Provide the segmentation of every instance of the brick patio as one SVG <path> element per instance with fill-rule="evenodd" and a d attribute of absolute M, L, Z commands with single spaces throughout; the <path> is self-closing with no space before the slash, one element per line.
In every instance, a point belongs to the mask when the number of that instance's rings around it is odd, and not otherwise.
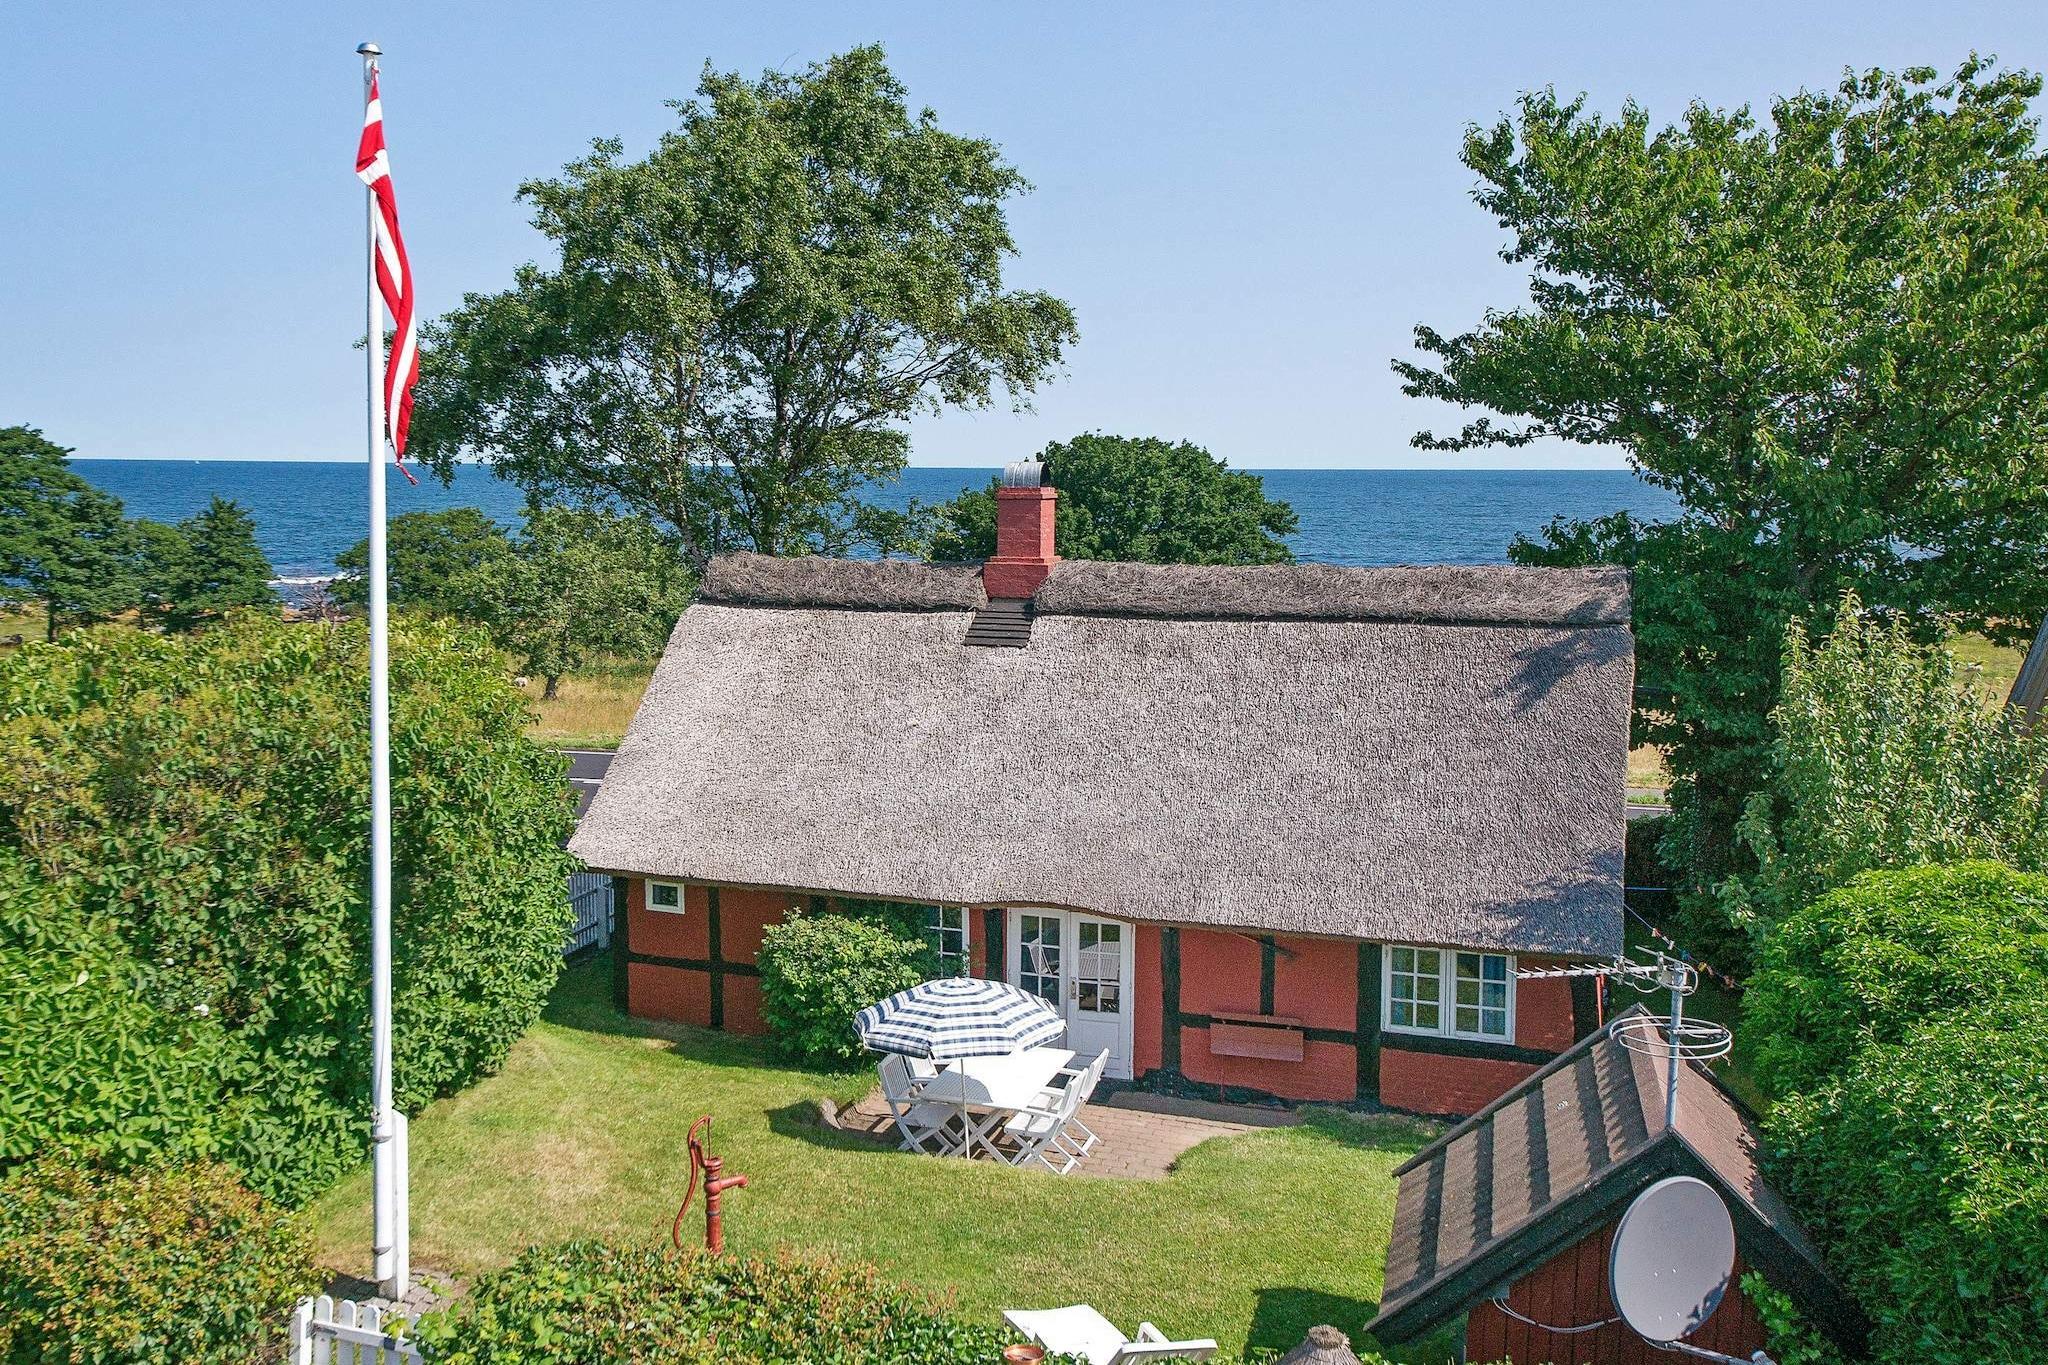
<path fill-rule="evenodd" d="M 1184 1152 L 1210 1138 L 1296 1124 L 1300 1121 L 1292 1110 L 1213 1103 L 1129 1091 L 1102 1095 L 1082 1108 L 1080 1117 L 1101 1140 L 1071 1174 L 1130 1179 L 1163 1179 Z M 893 1145 L 896 1140 L 886 1104 L 878 1088 L 852 1107 L 825 1115 L 831 1126 Z"/>

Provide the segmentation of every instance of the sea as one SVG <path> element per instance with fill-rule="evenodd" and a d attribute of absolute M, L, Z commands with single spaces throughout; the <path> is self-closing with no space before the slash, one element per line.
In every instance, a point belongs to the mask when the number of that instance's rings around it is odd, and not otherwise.
<path fill-rule="evenodd" d="M 1625 470 L 1276 469 L 1259 471 L 1269 496 L 1291 503 L 1300 521 L 1291 545 L 1300 560 L 1345 565 L 1502 563 L 1517 534 L 1533 535 L 1554 517 L 1591 518 L 1626 509 L 1644 520 L 1668 520 L 1679 511 L 1676 498 Z M 97 460 L 75 460 L 73 470 L 124 502 L 128 515 L 175 522 L 200 510 L 216 495 L 237 500 L 250 512 L 282 593 L 289 598 L 334 574 L 336 555 L 366 535 L 367 499 L 360 462 Z M 482 466 L 463 466 L 449 485 L 424 474 L 416 487 L 393 470 L 387 477 L 390 514 L 472 505 L 509 526 L 518 524 L 523 492 Z M 869 494 L 880 505 L 902 509 L 910 499 L 936 504 L 991 481 L 994 468 L 913 467 Z"/>

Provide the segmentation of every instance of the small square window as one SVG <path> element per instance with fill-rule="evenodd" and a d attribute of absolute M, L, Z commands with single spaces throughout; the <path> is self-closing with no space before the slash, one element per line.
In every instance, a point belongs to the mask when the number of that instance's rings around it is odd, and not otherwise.
<path fill-rule="evenodd" d="M 648 886 L 648 905 L 651 910 L 680 914 L 684 912 L 684 896 L 682 884 L 674 882 L 649 881 Z"/>

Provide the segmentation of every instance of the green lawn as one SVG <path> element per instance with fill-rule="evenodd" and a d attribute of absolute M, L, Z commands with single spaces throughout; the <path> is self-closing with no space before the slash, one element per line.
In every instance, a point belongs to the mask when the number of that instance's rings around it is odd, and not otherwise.
<path fill-rule="evenodd" d="M 886 1151 L 811 1123 L 816 1098 L 855 1099 L 867 1079 L 810 1073 L 776 1064 L 757 1043 L 711 1032 L 626 1020 L 610 1008 L 606 963 L 571 968 L 544 1020 L 517 1047 L 504 1073 L 419 1114 L 412 1127 L 413 1261 L 464 1277 L 501 1264 L 532 1242 L 595 1235 L 640 1242 L 664 1237 L 688 1178 L 683 1133 L 699 1113 L 715 1114 L 712 1148 L 754 1182 L 729 1200 L 728 1239 L 738 1250 L 765 1251 L 779 1242 L 876 1262 L 906 1281 L 953 1297 L 964 1311 L 989 1318 L 1001 1308 L 1089 1301 L 1129 1331 L 1146 1318 L 1176 1334 L 1213 1336 L 1228 1349 L 1293 1346 L 1313 1323 L 1328 1321 L 1355 1335 L 1375 1311 L 1395 1190 L 1390 1171 L 1421 1145 L 1431 1130 L 1417 1123 L 1316 1111 L 1305 1124 L 1210 1142 L 1188 1154 L 1172 1177 L 1155 1183 L 1054 1175 Z M 368 1254 L 370 1183 L 367 1170 L 341 1183 L 311 1210 L 323 1260 L 335 1269 L 362 1274 Z"/>

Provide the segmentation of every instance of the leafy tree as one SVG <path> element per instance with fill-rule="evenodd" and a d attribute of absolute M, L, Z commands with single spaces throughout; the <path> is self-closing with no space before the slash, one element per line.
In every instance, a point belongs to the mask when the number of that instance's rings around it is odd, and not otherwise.
<path fill-rule="evenodd" d="M 1927 1017 L 2000 999 L 2029 1000 L 2048 996 L 2048 879 L 1987 861 L 1863 873 L 1771 930 L 1744 998 L 1743 1025 L 1751 1037 L 1756 1078 L 1774 1094 L 1813 1089 L 1853 1062 L 1866 1043 L 1896 1043 Z"/>
<path fill-rule="evenodd" d="M 70 450 L 47 440 L 37 428 L 20 425 L 0 429 L 0 601 L 42 600 L 47 609 L 47 638 L 54 640 L 60 626 L 89 622 L 134 605 L 136 597 L 131 560 L 131 535 L 119 500 L 93 487 L 69 468 Z"/>
<path fill-rule="evenodd" d="M 2024 728 L 2007 712 L 1986 710 L 1965 685 L 1948 649 L 1916 642 L 1904 620 L 1876 621 L 1852 594 L 1842 600 L 1830 632 L 1817 641 L 1797 619 L 1786 630 L 1769 785 L 1752 795 L 1738 829 L 1755 869 L 1725 883 L 1719 896 L 1728 921 L 1766 944 L 1777 925 L 1817 898 L 1871 868 L 1995 859 L 2029 871 L 2048 871 L 2048 727 Z"/>
<path fill-rule="evenodd" d="M 1060 490 L 1055 512 L 1058 550 L 1064 558 L 1195 564 L 1260 564 L 1290 562 L 1294 555 L 1285 540 L 1299 525 L 1290 505 L 1267 498 L 1259 475 L 1229 469 L 1225 461 L 1188 442 L 1088 434 L 1048 446 L 1040 458 L 1046 462 L 1048 480 Z M 983 559 L 995 554 L 996 479 L 984 490 L 971 490 L 938 509 L 931 557 L 941 560 Z"/>
<path fill-rule="evenodd" d="M 387 527 L 388 596 L 393 607 L 415 607 L 445 615 L 475 620 L 477 608 L 460 588 L 469 573 L 511 552 L 506 529 L 475 507 L 460 507 L 430 512 L 408 512 L 392 520 Z M 329 586 L 334 600 L 359 608 L 367 602 L 368 543 L 363 539 L 341 553 L 336 560 L 340 573 Z"/>
<path fill-rule="evenodd" d="M 929 110 L 912 117 L 878 47 L 859 47 L 795 75 L 771 72 L 753 81 L 705 70 L 697 100 L 675 103 L 680 123 L 644 160 L 627 162 L 619 140 L 600 140 L 558 179 L 529 181 L 519 191 L 560 253 L 555 266 L 525 265 L 507 292 L 474 296 L 426 331 L 411 441 L 422 459 L 446 474 L 462 453 L 480 453 L 541 502 L 613 501 L 669 527 L 693 566 L 724 549 L 839 551 L 869 534 L 879 515 L 861 509 L 859 490 L 902 469 L 908 444 L 902 421 L 918 411 L 987 406 L 999 387 L 1020 405 L 1076 336 L 1071 308 L 1046 293 L 1003 291 L 1002 264 L 1015 251 L 1003 203 L 1028 187 L 991 142 L 945 133 Z"/>
<path fill-rule="evenodd" d="M 184 632 L 235 608 L 275 604 L 276 598 L 269 584 L 274 572 L 256 540 L 254 520 L 237 502 L 214 495 L 207 508 L 171 527 L 141 519 L 132 525 L 141 591 L 148 613 L 169 630 Z"/>
<path fill-rule="evenodd" d="M 2006 640 L 2048 612 L 2048 194 L 2048 170 L 2030 110 L 2042 81 L 1973 57 L 1945 82 L 1927 68 L 1847 76 L 1833 93 L 1804 92 L 1773 101 L 1768 119 L 1696 105 L 1660 132 L 1632 102 L 1612 121 L 1547 91 L 1524 96 L 1514 118 L 1467 133 L 1462 159 L 1481 177 L 1476 199 L 1511 235 L 1503 258 L 1532 267 L 1531 302 L 1453 336 L 1418 326 L 1419 363 L 1394 362 L 1407 393 L 1493 411 L 1448 435 L 1418 434 L 1419 447 L 1454 451 L 1555 438 L 1624 448 L 1640 474 L 1683 500 L 1677 521 L 1651 526 L 1626 516 L 1559 524 L 1513 551 L 1522 563 L 1622 562 L 1636 567 L 1641 740 L 1669 746 L 1676 775 L 1674 840 L 1696 888 L 1710 884 L 1738 862 L 1732 834 L 1746 796 L 1766 780 L 1781 626 L 1830 607 L 1846 589 L 1930 632 L 1937 612 Z"/>
<path fill-rule="evenodd" d="M 587 509 L 543 508 L 532 511 L 508 554 L 488 558 L 460 578 L 452 591 L 472 603 L 501 646 L 522 659 L 522 670 L 545 679 L 544 697 L 554 699 L 562 676 L 605 655 L 642 658 L 657 656 L 688 600 L 693 581 L 673 542 L 640 518 Z"/>
<path fill-rule="evenodd" d="M 209 1097 L 219 1154 L 264 1196 L 301 1203 L 365 1157 L 370 1073 L 368 1001 L 366 633 L 360 621 L 328 626 L 245 612 L 192 636 L 111 628 L 70 633 L 55 646 L 0 655 L 0 849 L 29 865 L 38 906 L 70 906 L 69 924 L 22 930 L 36 1028 L 77 1030 L 71 1045 L 34 1050 L 9 1070 L 0 1109 L 22 1096 L 61 1111 L 30 1119 L 34 1145 L 117 1154 L 157 1143 L 161 1127 L 128 1106 L 179 1115 L 195 1076 L 182 1066 L 145 1087 L 133 1072 L 167 1036 L 217 1048 L 219 1082 Z M 484 639 L 447 623 L 400 617 L 392 631 L 396 1092 L 407 1112 L 494 1071 L 538 1013 L 556 977 L 570 913 L 563 894 L 573 816 L 559 754 L 525 737 L 528 709 Z M 57 952 L 77 952 L 114 1003 L 60 998 Z M 91 1090 L 88 1068 L 118 1104 L 70 1103 Z M 132 1028 L 120 1051 L 108 1034 Z M 0 1029 L 15 1022 L 11 994 Z"/>

